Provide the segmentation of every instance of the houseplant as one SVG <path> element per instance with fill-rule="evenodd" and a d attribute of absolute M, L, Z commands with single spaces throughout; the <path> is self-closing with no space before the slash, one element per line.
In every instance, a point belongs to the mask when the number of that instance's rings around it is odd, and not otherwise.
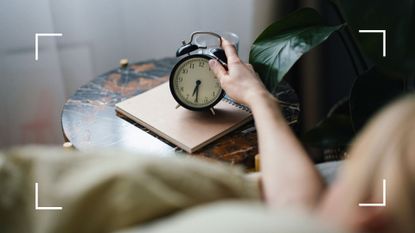
<path fill-rule="evenodd" d="M 294 64 L 304 54 L 325 41 L 334 33 L 338 33 L 353 65 L 356 78 L 349 95 L 342 99 L 332 107 L 326 118 L 302 137 L 303 141 L 307 144 L 322 149 L 345 148 L 373 114 L 380 108 L 393 99 L 411 89 L 411 81 L 415 76 L 415 44 L 411 41 L 415 41 L 415 16 L 415 0 L 404 0 L 398 4 L 394 4 L 389 1 L 378 1 L 374 0 L 360 1 L 334 0 L 330 2 L 341 23 L 331 26 L 323 23 L 323 19 L 316 10 L 309 8 L 300 9 L 265 29 L 255 41 L 252 46 L 249 60 L 259 74 L 266 87 L 272 92 Z M 382 57 L 382 36 L 375 40 L 373 36 L 358 34 L 359 29 L 386 29 L 388 42 L 387 47 L 387 57 Z"/>

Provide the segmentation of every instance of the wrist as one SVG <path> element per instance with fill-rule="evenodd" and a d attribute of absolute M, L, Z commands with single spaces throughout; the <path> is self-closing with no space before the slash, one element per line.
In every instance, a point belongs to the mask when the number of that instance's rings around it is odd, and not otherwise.
<path fill-rule="evenodd" d="M 260 107 L 264 105 L 270 106 L 275 105 L 277 108 L 278 106 L 277 101 L 275 97 L 270 93 L 267 90 L 263 89 L 265 90 L 258 91 L 248 96 L 248 100 L 247 104 L 250 109 L 254 111 L 255 108 Z"/>
<path fill-rule="evenodd" d="M 286 125 L 286 122 L 284 116 L 282 115 L 280 107 L 278 102 L 276 98 L 270 93 L 265 90 L 265 93 L 259 93 L 251 98 L 249 106 L 255 120 L 255 124 L 257 127 L 257 120 L 266 119 L 269 124 L 270 120 L 274 121 L 274 123 L 279 125 L 280 126 Z"/>

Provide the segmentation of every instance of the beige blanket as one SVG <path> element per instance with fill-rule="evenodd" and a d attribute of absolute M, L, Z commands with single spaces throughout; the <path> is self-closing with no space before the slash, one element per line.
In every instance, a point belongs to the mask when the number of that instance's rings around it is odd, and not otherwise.
<path fill-rule="evenodd" d="M 31 233 L 95 233 L 118 232 L 139 233 L 162 232 L 196 233 L 211 232 L 239 232 L 243 233 L 262 232 L 325 232 L 308 219 L 282 211 L 278 213 L 271 212 L 260 202 L 258 182 L 248 179 L 241 168 L 174 154 L 166 157 L 143 155 L 117 151 L 102 151 L 80 152 L 68 151 L 58 148 L 27 147 L 0 152 L 0 233 L 14 232 Z M 62 210 L 38 210 L 35 205 L 35 183 L 38 183 L 38 207 L 62 207 Z M 218 204 L 212 202 L 229 200 Z"/>
<path fill-rule="evenodd" d="M 114 151 L 101 152 L 93 151 L 88 153 L 70 152 L 57 148 L 26 147 L 3 152 L 0 156 L 0 232 L 50 233 L 54 232 L 65 233 L 77 233 L 88 232 L 105 233 L 152 220 L 192 206 L 217 200 L 241 198 L 258 199 L 259 195 L 257 184 L 246 179 L 241 168 L 227 166 L 217 162 L 209 162 L 180 155 L 173 155 L 166 157 L 143 155 Z M 35 183 L 38 183 L 38 193 L 39 207 L 62 207 L 62 210 L 35 210 Z"/>

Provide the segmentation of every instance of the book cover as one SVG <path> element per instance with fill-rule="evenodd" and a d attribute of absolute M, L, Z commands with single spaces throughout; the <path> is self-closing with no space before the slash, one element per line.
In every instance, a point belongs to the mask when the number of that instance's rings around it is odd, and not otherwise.
<path fill-rule="evenodd" d="M 170 142 L 176 145 L 189 153 L 192 153 L 250 121 L 252 118 L 250 111 L 245 107 L 238 105 L 226 98 L 222 99 L 215 107 L 215 116 L 210 111 L 202 112 L 191 111 L 182 107 L 176 109 L 177 103 L 170 92 L 168 81 L 167 82 L 146 92 L 116 104 L 116 111 L 129 118 Z"/>

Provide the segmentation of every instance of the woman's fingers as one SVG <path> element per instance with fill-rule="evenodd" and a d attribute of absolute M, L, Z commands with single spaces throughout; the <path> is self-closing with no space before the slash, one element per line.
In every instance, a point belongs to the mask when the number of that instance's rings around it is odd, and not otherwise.
<path fill-rule="evenodd" d="M 236 49 L 233 44 L 232 44 L 227 40 L 222 37 L 222 48 L 224 49 L 227 59 L 227 61 L 228 65 L 236 63 L 240 63 L 240 59 L 238 55 L 237 54 Z"/>
<path fill-rule="evenodd" d="M 209 65 L 211 69 L 215 75 L 219 80 L 219 81 L 225 77 L 227 76 L 227 72 L 223 66 L 217 61 L 215 59 L 211 59 L 210 61 L 209 59 Z"/>

